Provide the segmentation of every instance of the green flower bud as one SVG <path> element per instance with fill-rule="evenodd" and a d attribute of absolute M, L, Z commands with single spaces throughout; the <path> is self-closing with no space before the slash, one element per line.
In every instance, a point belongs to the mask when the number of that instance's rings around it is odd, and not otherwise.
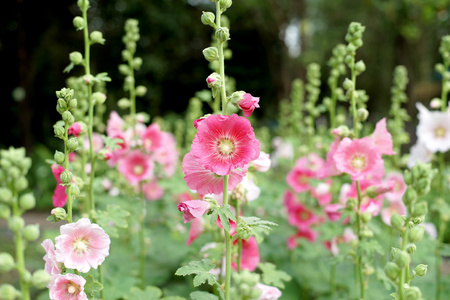
<path fill-rule="evenodd" d="M 73 137 L 71 138 L 67 141 L 67 146 L 69 151 L 72 152 L 77 150 L 79 145 L 78 140 L 77 138 Z"/>
<path fill-rule="evenodd" d="M 423 237 L 424 233 L 424 229 L 425 230 L 423 226 L 414 226 L 409 232 L 408 237 L 408 241 L 412 243 L 413 243 L 420 241 Z"/>
<path fill-rule="evenodd" d="M 357 73 L 361 73 L 365 71 L 366 69 L 366 67 L 363 61 L 361 60 L 359 61 L 355 64 L 355 70 Z"/>
<path fill-rule="evenodd" d="M 8 253 L 2 252 L 4 253 L 0 253 L 0 271 L 4 272 L 8 272 L 15 267 L 15 265 L 14 258 Z"/>
<path fill-rule="evenodd" d="M 23 232 L 24 238 L 29 241 L 35 241 L 39 238 L 40 232 L 38 223 L 34 225 L 30 225 L 26 226 Z"/>
<path fill-rule="evenodd" d="M 398 266 L 394 263 L 392 262 L 388 262 L 385 267 L 384 270 L 384 271 L 388 278 L 389 278 L 394 281 L 397 279 L 400 274 L 400 270 L 401 271 Z"/>
<path fill-rule="evenodd" d="M 362 212 L 361 217 L 363 222 L 366 223 L 370 222 L 371 218 L 372 218 L 372 214 L 369 212 L 367 211 L 363 213 Z"/>
<path fill-rule="evenodd" d="M 398 266 L 402 269 L 406 268 L 410 263 L 410 256 L 406 251 L 402 251 L 400 250 L 395 254 L 394 261 Z"/>
<path fill-rule="evenodd" d="M 34 209 L 36 202 L 34 195 L 31 193 L 27 193 L 22 195 L 21 196 L 19 199 L 19 204 L 21 209 L 26 210 Z"/>
<path fill-rule="evenodd" d="M 373 233 L 372 231 L 368 229 L 365 229 L 360 232 L 360 236 L 365 238 L 369 238 L 373 237 Z"/>
<path fill-rule="evenodd" d="M 216 47 L 207 47 L 209 48 L 205 48 L 202 52 L 206 60 L 210 62 L 213 62 L 219 59 L 218 51 Z"/>
<path fill-rule="evenodd" d="M 124 109 L 126 109 L 130 107 L 130 103 L 129 99 L 125 98 L 121 98 L 118 102 L 118 104 L 119 108 Z"/>
<path fill-rule="evenodd" d="M 25 223 L 23 218 L 18 216 L 13 216 L 9 219 L 8 224 L 8 225 L 11 231 L 17 234 L 18 233 L 24 228 Z"/>
<path fill-rule="evenodd" d="M 145 95 L 147 92 L 147 88 L 144 86 L 140 85 L 136 87 L 136 96 L 141 97 L 145 96 Z"/>
<path fill-rule="evenodd" d="M 416 252 L 417 248 L 417 246 L 415 244 L 411 243 L 407 245 L 406 249 L 407 253 L 410 253 L 408 254 L 412 255 Z"/>
<path fill-rule="evenodd" d="M 77 100 L 76 98 L 72 98 L 74 99 L 69 100 L 68 105 L 69 109 L 73 109 L 77 107 L 78 103 L 77 104 Z"/>
<path fill-rule="evenodd" d="M 408 186 L 405 192 L 403 197 L 403 201 L 407 206 L 411 204 L 416 201 L 417 197 L 417 193 L 414 188 Z"/>
<path fill-rule="evenodd" d="M 130 74 L 130 69 L 128 65 L 124 64 L 120 64 L 119 67 L 119 71 L 122 75 L 126 75 L 126 76 Z"/>
<path fill-rule="evenodd" d="M 404 173 L 404 181 L 406 185 L 411 185 L 413 182 L 413 177 L 410 171 L 409 170 L 405 170 Z"/>
<path fill-rule="evenodd" d="M 78 16 L 73 19 L 73 23 L 74 27 L 78 30 L 82 30 L 85 26 L 86 25 L 85 21 L 82 17 Z"/>
<path fill-rule="evenodd" d="M 143 62 L 141 57 L 135 57 L 132 62 L 132 66 L 135 70 L 139 70 L 142 65 Z"/>
<path fill-rule="evenodd" d="M 1 300 L 14 300 L 21 294 L 15 288 L 15 287 L 9 284 L 2 284 L 0 287 L 0 294 Z"/>
<path fill-rule="evenodd" d="M 106 98 L 106 94 L 105 94 L 101 92 L 96 92 L 92 94 L 93 99 L 96 105 L 97 104 L 103 104 L 105 102 Z"/>
<path fill-rule="evenodd" d="M 83 57 L 81 53 L 77 51 L 76 51 L 69 53 L 69 58 L 70 60 L 74 65 L 78 65 L 82 64 L 83 60 Z"/>
<path fill-rule="evenodd" d="M 73 177 L 72 173 L 68 170 L 65 170 L 61 173 L 60 178 L 61 182 L 64 184 L 70 184 L 71 182 Z"/>
<path fill-rule="evenodd" d="M 89 8 L 90 6 L 89 0 L 79 0 L 77 1 L 77 5 L 82 11 L 83 9 L 83 5 L 86 5 L 86 8 Z"/>
<path fill-rule="evenodd" d="M 33 273 L 31 281 L 32 285 L 38 289 L 43 289 L 50 283 L 52 278 L 50 274 L 44 270 L 37 270 Z"/>
<path fill-rule="evenodd" d="M 413 286 L 406 289 L 405 288 L 404 295 L 404 300 L 421 300 L 422 298 L 422 294 L 419 288 L 414 286 Z"/>
<path fill-rule="evenodd" d="M 98 31 L 92 31 L 90 35 L 91 44 L 97 44 L 95 43 L 104 44 L 105 42 L 105 38 L 104 40 L 102 32 Z"/>
<path fill-rule="evenodd" d="M 55 125 L 54 128 L 54 132 L 56 137 L 63 138 L 65 133 L 64 127 L 63 127 L 59 125 Z"/>
<path fill-rule="evenodd" d="M 428 211 L 427 202 L 422 201 L 414 205 L 414 206 L 412 209 L 412 217 L 420 217 L 426 215 Z"/>
<path fill-rule="evenodd" d="M 229 29 L 226 27 L 221 27 L 216 30 L 215 35 L 218 40 L 223 43 L 224 42 L 230 39 Z"/>
<path fill-rule="evenodd" d="M 201 21 L 204 25 L 209 25 L 215 28 L 215 22 L 214 24 L 215 19 L 215 15 L 213 13 L 209 12 L 202 12 Z"/>
<path fill-rule="evenodd" d="M 368 110 L 364 108 L 361 108 L 357 110 L 357 119 L 361 121 L 363 121 L 367 120 L 368 116 L 369 116 L 369 114 Z"/>
<path fill-rule="evenodd" d="M 62 117 L 63 121 L 69 124 L 70 125 L 72 125 L 74 122 L 75 121 L 73 116 L 71 112 L 69 111 L 65 111 L 62 115 Z"/>
<path fill-rule="evenodd" d="M 346 208 L 350 210 L 352 210 L 356 207 L 356 203 L 357 204 L 355 199 L 353 198 L 349 198 L 347 202 L 346 203 Z"/>
<path fill-rule="evenodd" d="M 220 7 L 222 11 L 224 11 L 229 8 L 232 4 L 232 0 L 219 0 L 220 2 Z"/>
<path fill-rule="evenodd" d="M 416 217 L 414 218 L 413 218 L 412 222 L 416 225 L 423 223 L 425 221 L 423 217 Z"/>
<path fill-rule="evenodd" d="M 403 218 L 398 214 L 397 213 L 393 213 L 391 217 L 391 225 L 395 228 L 399 229 L 403 227 L 404 222 Z"/>
<path fill-rule="evenodd" d="M 418 193 L 423 195 L 429 192 L 430 186 L 430 180 L 427 178 L 422 178 L 417 181 L 417 191 Z"/>
<path fill-rule="evenodd" d="M 17 178 L 14 183 L 14 187 L 16 191 L 20 192 L 24 190 L 28 187 L 28 181 L 25 176 L 20 176 L 22 177 Z"/>
<path fill-rule="evenodd" d="M 420 265 L 417 265 L 414 271 L 416 274 L 417 275 L 421 277 L 425 276 L 427 272 L 427 265 L 422 264 L 418 264 Z"/>
<path fill-rule="evenodd" d="M 235 91 L 237 92 L 233 92 L 229 99 L 233 105 L 238 106 L 238 104 L 242 99 L 243 101 L 243 95 L 247 93 L 244 91 Z"/>
<path fill-rule="evenodd" d="M 21 175 L 20 169 L 17 167 L 14 166 L 10 167 L 7 171 L 8 174 L 9 172 L 9 176 L 16 179 Z"/>
<path fill-rule="evenodd" d="M 63 164 L 65 159 L 65 154 L 61 152 L 56 150 L 54 156 L 54 160 L 59 164 Z"/>
<path fill-rule="evenodd" d="M 124 49 L 121 53 L 122 55 L 122 59 L 125 61 L 131 60 L 132 59 L 132 55 L 130 51 L 125 49 L 125 51 Z"/>
<path fill-rule="evenodd" d="M 69 188 L 70 192 L 70 194 L 74 197 L 76 197 L 80 195 L 80 188 L 74 183 L 72 183 Z"/>
<path fill-rule="evenodd" d="M 13 197 L 11 190 L 7 189 L 9 188 L 1 187 L 0 190 L 0 201 L 6 203 L 12 203 L 12 199 Z"/>
<path fill-rule="evenodd" d="M 64 208 L 58 207 L 53 209 L 52 208 L 51 214 L 55 221 L 59 221 L 64 220 L 67 218 L 67 214 Z"/>
<path fill-rule="evenodd" d="M 30 272 L 27 270 L 25 270 L 22 274 L 22 279 L 27 283 L 31 283 L 32 276 Z"/>
<path fill-rule="evenodd" d="M 221 87 L 222 83 L 222 81 L 221 77 L 218 73 L 214 72 L 208 76 L 206 80 L 207 82 L 208 87 L 213 89 L 217 89 Z"/>
<path fill-rule="evenodd" d="M 60 97 L 57 101 L 57 108 L 58 112 L 60 109 L 63 113 L 64 109 L 68 108 L 67 107 L 67 104 L 65 100 L 61 98 Z M 59 110 L 58 108 L 59 106 Z"/>
<path fill-rule="evenodd" d="M 4 204 L 0 203 L 0 218 L 4 219 L 8 219 L 10 217 L 11 213 L 10 207 Z"/>
<path fill-rule="evenodd" d="M 345 78 L 344 82 L 343 83 L 343 88 L 346 90 L 351 90 L 349 89 L 353 90 L 354 86 L 352 81 L 348 78 Z"/>
<path fill-rule="evenodd" d="M 346 48 L 347 49 L 347 53 L 350 55 L 354 55 L 356 52 L 356 48 L 354 44 L 348 44 Z"/>

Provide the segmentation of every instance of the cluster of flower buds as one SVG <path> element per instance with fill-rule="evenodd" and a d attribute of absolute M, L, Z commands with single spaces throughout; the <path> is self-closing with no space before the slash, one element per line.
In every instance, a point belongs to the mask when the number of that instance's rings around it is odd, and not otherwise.
<path fill-rule="evenodd" d="M 256 287 L 260 280 L 260 275 L 255 273 L 250 272 L 250 271 L 246 269 L 237 274 L 237 272 L 233 273 L 233 279 L 234 285 L 232 289 L 231 294 L 232 299 L 258 299 L 262 291 Z"/>

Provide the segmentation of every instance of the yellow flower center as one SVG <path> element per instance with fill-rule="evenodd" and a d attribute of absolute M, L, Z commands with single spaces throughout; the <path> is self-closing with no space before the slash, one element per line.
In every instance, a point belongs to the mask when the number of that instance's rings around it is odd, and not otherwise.
<path fill-rule="evenodd" d="M 304 221 L 308 220 L 309 218 L 309 214 L 306 212 L 301 212 L 300 215 L 300 219 Z"/>
<path fill-rule="evenodd" d="M 80 238 L 74 242 L 74 245 L 73 245 L 76 252 L 86 252 L 88 247 L 86 239 Z"/>
<path fill-rule="evenodd" d="M 142 165 L 135 165 L 133 168 L 133 173 L 136 175 L 141 175 L 144 171 L 144 169 Z"/>
<path fill-rule="evenodd" d="M 221 141 L 220 140 L 218 147 L 220 152 L 225 155 L 228 155 L 232 153 L 234 149 L 234 145 L 232 141 L 226 139 Z"/>
<path fill-rule="evenodd" d="M 68 293 L 73 295 L 74 294 L 78 294 L 80 290 L 80 286 L 74 283 L 75 282 L 71 282 L 67 285 L 69 285 L 67 289 Z"/>
<path fill-rule="evenodd" d="M 435 137 L 438 138 L 444 138 L 446 134 L 446 132 L 445 128 L 441 127 L 439 127 L 435 129 Z"/>
<path fill-rule="evenodd" d="M 365 158 L 361 156 L 355 156 L 352 160 L 351 165 L 352 163 L 352 167 L 358 170 L 362 170 L 365 166 Z"/>

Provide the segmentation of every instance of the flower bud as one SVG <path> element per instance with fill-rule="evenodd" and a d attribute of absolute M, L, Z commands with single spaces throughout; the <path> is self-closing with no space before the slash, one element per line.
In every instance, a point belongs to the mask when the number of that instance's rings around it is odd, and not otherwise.
<path fill-rule="evenodd" d="M 355 199 L 354 198 L 350 198 L 346 203 L 346 208 L 352 210 L 356 207 L 356 203 L 357 204 Z"/>
<path fill-rule="evenodd" d="M 89 0 L 79 0 L 77 1 L 77 5 L 82 11 L 83 9 L 83 5 L 85 4 L 87 9 L 88 7 L 89 9 L 90 5 Z"/>
<path fill-rule="evenodd" d="M 405 205 L 409 205 L 415 201 L 416 201 L 417 197 L 417 193 L 414 188 L 408 186 L 405 192 L 403 198 L 403 203 L 404 201 Z"/>
<path fill-rule="evenodd" d="M 12 231 L 15 233 L 19 233 L 24 227 L 24 219 L 21 217 L 17 216 L 13 216 L 9 219 L 8 224 L 8 225 L 11 231 Z"/>
<path fill-rule="evenodd" d="M 369 115 L 369 114 L 368 110 L 364 108 L 361 108 L 357 110 L 357 118 L 359 121 L 363 121 L 367 120 L 367 119 Z"/>
<path fill-rule="evenodd" d="M 0 203 L 0 218 L 3 219 L 8 219 L 10 216 L 11 212 L 10 207 L 4 204 Z"/>
<path fill-rule="evenodd" d="M 422 298 L 422 294 L 419 288 L 414 286 L 412 286 L 404 290 L 404 299 L 407 300 L 421 300 Z"/>
<path fill-rule="evenodd" d="M 95 43 L 104 44 L 105 42 L 105 38 L 104 40 L 102 32 L 98 31 L 92 31 L 90 35 L 91 44 L 97 44 Z"/>
<path fill-rule="evenodd" d="M 83 57 L 81 53 L 77 51 L 76 51 L 69 53 L 69 58 L 71 62 L 75 65 L 78 65 L 82 63 L 83 61 Z"/>
<path fill-rule="evenodd" d="M 398 266 L 394 263 L 392 262 L 388 262 L 385 267 L 384 270 L 384 271 L 388 278 L 389 278 L 394 281 L 397 279 L 400 274 L 400 270 Z"/>
<path fill-rule="evenodd" d="M 16 191 L 20 192 L 24 190 L 28 187 L 28 181 L 25 176 L 21 176 L 15 180 L 14 183 L 14 187 Z"/>
<path fill-rule="evenodd" d="M 371 213 L 367 211 L 363 213 L 362 212 L 361 217 L 363 222 L 366 223 L 370 222 L 370 221 L 372 217 Z"/>
<path fill-rule="evenodd" d="M 413 177 L 410 171 L 409 170 L 405 170 L 404 173 L 404 181 L 406 185 L 411 185 L 413 182 Z"/>
<path fill-rule="evenodd" d="M 361 60 L 359 61 L 355 64 L 355 71 L 359 73 L 361 73 L 365 71 L 366 69 L 366 67 L 363 61 Z"/>
<path fill-rule="evenodd" d="M 218 51 L 216 47 L 207 47 L 209 48 L 205 48 L 202 52 L 206 60 L 210 62 L 213 62 L 219 59 Z"/>
<path fill-rule="evenodd" d="M 102 104 L 104 103 L 106 99 L 106 95 L 104 93 L 100 92 L 96 92 L 92 94 L 93 99 L 96 105 L 97 104 Z"/>
<path fill-rule="evenodd" d="M 393 213 L 391 217 L 391 224 L 394 228 L 399 229 L 403 226 L 404 222 L 403 218 L 398 214 L 397 213 Z"/>
<path fill-rule="evenodd" d="M 8 203 L 12 203 L 12 200 L 13 196 L 11 190 L 5 187 L 0 187 L 0 202 Z"/>
<path fill-rule="evenodd" d="M 0 253 L 0 271 L 4 272 L 8 272 L 15 267 L 15 264 L 14 259 L 9 253 L 3 252 L 4 253 Z"/>
<path fill-rule="evenodd" d="M 38 289 L 43 289 L 50 283 L 52 278 L 50 274 L 47 271 L 43 270 L 37 270 L 33 273 L 31 281 L 32 285 Z"/>
<path fill-rule="evenodd" d="M 142 65 L 143 62 L 141 57 L 135 57 L 132 62 L 132 66 L 135 70 L 139 70 Z"/>
<path fill-rule="evenodd" d="M 413 243 L 411 243 L 407 245 L 406 249 L 407 253 L 410 253 L 408 254 L 412 255 L 416 252 L 417 248 L 417 246 Z"/>
<path fill-rule="evenodd" d="M 34 195 L 31 193 L 27 193 L 22 195 L 21 196 L 19 199 L 19 204 L 21 209 L 26 210 L 34 209 L 36 202 Z"/>
<path fill-rule="evenodd" d="M 145 95 L 147 92 L 147 88 L 144 86 L 140 85 L 136 87 L 136 96 L 141 97 L 145 96 Z"/>
<path fill-rule="evenodd" d="M 19 168 L 14 166 L 10 167 L 7 171 L 8 174 L 9 172 L 9 176 L 15 179 L 19 177 L 21 173 Z"/>
<path fill-rule="evenodd" d="M 209 88 L 216 89 L 220 88 L 222 84 L 222 80 L 221 77 L 218 73 L 214 72 L 208 76 L 206 80 Z"/>
<path fill-rule="evenodd" d="M 64 220 L 67 218 L 67 214 L 64 208 L 60 207 L 58 207 L 53 209 L 52 208 L 51 214 L 53 217 L 55 221 L 59 221 Z"/>
<path fill-rule="evenodd" d="M 30 225 L 26 226 L 23 232 L 24 238 L 29 241 L 35 241 L 39 238 L 40 232 L 38 223 L 34 225 Z"/>
<path fill-rule="evenodd" d="M 220 2 L 220 7 L 222 11 L 224 11 L 229 8 L 232 4 L 232 0 L 219 0 Z"/>
<path fill-rule="evenodd" d="M 356 49 L 355 45 L 351 44 L 348 44 L 346 49 L 348 54 L 350 55 L 354 55 L 356 51 Z"/>
<path fill-rule="evenodd" d="M 78 30 L 82 30 L 85 26 L 86 24 L 84 18 L 83 18 L 79 16 L 78 16 L 73 19 L 73 23 L 74 27 Z"/>
<path fill-rule="evenodd" d="M 124 64 L 120 64 L 119 67 L 119 71 L 121 74 L 126 76 L 130 74 L 130 69 L 128 65 Z"/>
<path fill-rule="evenodd" d="M 214 24 L 215 19 L 215 15 L 213 13 L 209 12 L 202 12 L 201 21 L 204 25 L 209 25 L 213 27 L 214 28 L 215 26 L 215 22 Z"/>
<path fill-rule="evenodd" d="M 345 78 L 344 82 L 343 83 L 343 88 L 346 90 L 351 90 L 349 89 L 353 90 L 354 86 L 352 81 L 348 78 Z"/>
<path fill-rule="evenodd" d="M 99 158 L 102 160 L 106 161 L 112 158 L 112 154 L 111 150 L 107 149 L 103 149 L 99 151 Z"/>
<path fill-rule="evenodd" d="M 55 125 L 54 128 L 54 132 L 56 137 L 63 138 L 65 133 L 64 127 L 59 125 Z"/>
<path fill-rule="evenodd" d="M 60 178 L 61 182 L 64 184 L 70 184 L 71 182 L 73 177 L 72 173 L 68 170 L 65 170 L 61 173 Z"/>
<path fill-rule="evenodd" d="M 394 262 L 402 269 L 406 268 L 410 263 L 410 255 L 406 252 L 401 250 L 397 252 L 394 259 Z"/>
<path fill-rule="evenodd" d="M 61 113 L 63 113 L 66 108 L 67 108 L 67 104 L 65 100 L 61 98 L 60 97 L 57 101 L 57 111 Z"/>
<path fill-rule="evenodd" d="M 62 117 L 63 121 L 69 124 L 70 125 L 72 125 L 74 122 L 74 118 L 71 112 L 69 111 L 65 111 L 62 115 Z"/>
<path fill-rule="evenodd" d="M 2 284 L 0 287 L 0 294 L 2 298 L 0 299 L 5 300 L 14 300 L 21 294 L 15 288 L 15 287 L 9 284 Z"/>
<path fill-rule="evenodd" d="M 68 140 L 67 145 L 69 151 L 72 152 L 77 150 L 79 145 L 78 143 L 78 139 L 74 137 L 73 137 Z"/>
<path fill-rule="evenodd" d="M 125 49 L 125 51 L 124 49 L 121 53 L 122 55 L 122 59 L 125 61 L 129 61 L 128 60 L 132 59 L 132 55 L 130 51 Z"/>
<path fill-rule="evenodd" d="M 368 229 L 363 229 L 362 231 L 361 229 L 360 236 L 365 238 L 369 238 L 373 237 L 373 231 L 372 231 Z"/>
<path fill-rule="evenodd" d="M 70 194 L 74 197 L 76 197 L 80 195 L 80 189 L 77 184 L 73 183 L 72 183 L 69 188 L 70 192 Z"/>
<path fill-rule="evenodd" d="M 428 178 L 422 178 L 417 181 L 417 192 L 422 195 L 426 194 L 429 192 L 430 186 L 430 182 Z"/>
<path fill-rule="evenodd" d="M 412 217 L 420 217 L 426 215 L 428 211 L 427 202 L 423 201 L 414 205 L 414 206 L 412 209 Z"/>
<path fill-rule="evenodd" d="M 63 164 L 65 159 L 65 154 L 61 152 L 56 150 L 54 156 L 54 160 L 59 164 Z"/>
<path fill-rule="evenodd" d="M 418 264 L 420 265 L 417 265 L 415 269 L 414 268 L 414 272 L 417 273 L 415 274 L 421 277 L 425 276 L 427 272 L 427 265 L 422 264 Z"/>
<path fill-rule="evenodd" d="M 414 243 L 420 241 L 423 237 L 425 228 L 422 226 L 414 226 L 409 232 L 408 237 L 408 241 L 412 243 Z"/>
<path fill-rule="evenodd" d="M 216 30 L 215 34 L 216 38 L 222 43 L 230 39 L 229 29 L 226 27 L 220 27 Z"/>

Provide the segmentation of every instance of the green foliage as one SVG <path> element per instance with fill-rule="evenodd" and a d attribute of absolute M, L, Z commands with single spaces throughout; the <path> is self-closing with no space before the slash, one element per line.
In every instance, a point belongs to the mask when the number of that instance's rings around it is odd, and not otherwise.
<path fill-rule="evenodd" d="M 194 291 L 196 292 L 192 292 L 190 295 L 191 300 L 219 300 L 219 297 L 215 295 L 206 292 L 200 291 Z"/>
<path fill-rule="evenodd" d="M 272 229 L 270 226 L 278 226 L 276 223 L 264 220 L 257 217 L 244 217 L 240 216 L 237 227 L 237 232 L 233 237 L 233 241 L 239 238 L 246 240 L 251 236 L 255 237 L 258 243 L 262 242 L 264 233 L 265 235 L 269 234 Z"/>
<path fill-rule="evenodd" d="M 160 289 L 156 287 L 151 286 L 147 286 L 144 291 L 136 287 L 131 288 L 129 295 L 125 298 L 128 300 L 159 300 L 162 295 L 162 293 Z"/>
<path fill-rule="evenodd" d="M 85 277 L 86 281 L 84 288 L 84 291 L 90 300 L 91 299 L 95 297 L 98 297 L 99 292 L 103 289 L 103 285 L 96 280 L 94 279 L 92 275 L 88 275 Z"/>
<path fill-rule="evenodd" d="M 235 222 L 236 218 L 230 209 L 230 205 L 226 205 L 222 206 L 213 206 L 210 211 L 210 220 L 211 224 L 216 224 L 217 219 L 219 216 L 221 224 L 226 231 L 229 232 L 231 228 L 230 225 L 229 219 L 230 219 Z"/>
<path fill-rule="evenodd" d="M 101 225 L 105 232 L 114 237 L 118 238 L 119 236 L 117 228 L 128 228 L 128 223 L 126 218 L 130 216 L 130 212 L 122 208 L 121 206 L 113 204 L 108 204 L 106 211 L 97 211 L 97 222 Z"/>
<path fill-rule="evenodd" d="M 196 274 L 193 280 L 194 288 L 206 282 L 210 285 L 213 285 L 217 283 L 215 275 L 208 272 L 216 266 L 210 262 L 212 261 L 205 259 L 201 260 L 203 261 L 190 261 L 187 265 L 180 268 L 176 271 L 175 275 L 182 276 L 190 275 L 191 274 Z"/>
<path fill-rule="evenodd" d="M 285 272 L 281 270 L 277 270 L 275 265 L 271 263 L 259 263 L 257 268 L 261 269 L 262 273 L 262 278 L 263 282 L 269 285 L 272 285 L 276 287 L 284 289 L 285 287 L 285 283 L 284 285 L 285 280 L 287 282 L 291 280 L 292 278 L 290 275 Z"/>

